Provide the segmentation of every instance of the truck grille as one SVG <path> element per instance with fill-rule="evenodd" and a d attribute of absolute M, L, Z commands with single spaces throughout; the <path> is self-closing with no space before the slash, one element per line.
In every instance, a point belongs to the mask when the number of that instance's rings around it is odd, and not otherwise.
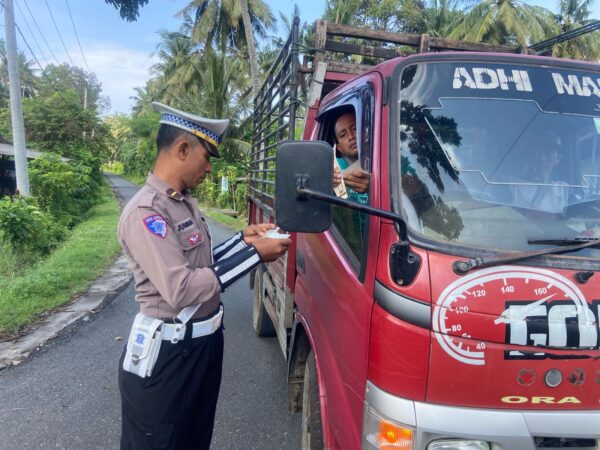
<path fill-rule="evenodd" d="M 573 438 L 549 437 L 534 437 L 536 448 L 541 449 L 552 449 L 573 448 L 577 448 L 583 450 L 596 450 L 600 448 L 600 442 L 595 439 Z"/>

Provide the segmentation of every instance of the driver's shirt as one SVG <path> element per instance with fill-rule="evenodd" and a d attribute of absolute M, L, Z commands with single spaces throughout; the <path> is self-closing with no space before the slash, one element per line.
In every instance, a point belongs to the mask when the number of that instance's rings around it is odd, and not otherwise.
<path fill-rule="evenodd" d="M 141 312 L 147 316 L 163 319 L 172 319 L 185 307 L 199 304 L 200 306 L 194 317 L 199 318 L 210 315 L 219 307 L 221 287 L 215 273 L 209 267 L 213 263 L 210 232 L 205 219 L 199 211 L 196 199 L 188 192 L 180 193 L 150 172 L 145 184 L 124 208 L 118 227 L 118 238 L 127 258 L 135 280 L 136 300 L 140 305 Z"/>
<path fill-rule="evenodd" d="M 568 187 L 566 183 L 562 182 L 551 182 L 547 184 L 531 185 L 522 185 L 516 184 L 512 186 L 513 194 L 513 199 L 512 204 L 540 211 L 551 213 L 562 213 L 568 202 Z"/>

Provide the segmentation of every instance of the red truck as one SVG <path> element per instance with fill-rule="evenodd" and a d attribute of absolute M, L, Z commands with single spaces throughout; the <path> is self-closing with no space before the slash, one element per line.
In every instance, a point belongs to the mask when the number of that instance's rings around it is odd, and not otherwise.
<path fill-rule="evenodd" d="M 499 449 L 600 448 L 600 365 L 599 361 L 600 271 L 600 67 L 596 64 L 534 56 L 516 49 L 463 43 L 417 35 L 395 34 L 318 22 L 310 57 L 301 62 L 297 22 L 255 101 L 254 128 L 249 202 L 251 223 L 273 221 L 292 233 L 294 244 L 285 258 L 259 268 L 254 275 L 254 328 L 259 336 L 276 335 L 288 364 L 289 405 L 292 411 L 302 410 L 302 448 L 470 450 Z M 341 112 L 351 110 L 356 116 L 361 169 L 371 175 L 367 205 L 337 198 L 332 189 L 334 125 Z M 387 60 L 373 67 L 355 62 L 364 61 Z M 377 44 L 371 47 L 357 41 L 367 37 Z M 418 48 L 412 55 L 401 56 L 408 46 Z"/>

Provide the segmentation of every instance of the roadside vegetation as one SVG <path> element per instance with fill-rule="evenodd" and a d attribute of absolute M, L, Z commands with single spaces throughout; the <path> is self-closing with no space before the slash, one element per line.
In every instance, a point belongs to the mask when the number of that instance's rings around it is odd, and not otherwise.
<path fill-rule="evenodd" d="M 101 95 L 101 88 L 94 74 L 65 64 L 46 66 L 42 75 L 33 69 L 33 65 L 22 53 L 19 58 L 22 90 L 22 101 L 27 147 L 42 152 L 42 157 L 28 162 L 31 196 L 7 195 L 0 197 L 0 284 L 0 339 L 4 339 L 21 331 L 38 320 L 41 314 L 66 303 L 76 294 L 81 292 L 111 263 L 118 251 L 115 232 L 119 209 L 116 201 L 106 183 L 101 171 L 102 163 L 108 159 L 108 151 L 111 135 L 101 116 L 109 101 Z M 12 140 L 6 61 L 3 43 L 0 39 L 0 135 L 8 141 Z"/>
<path fill-rule="evenodd" d="M 0 275 L 0 340 L 17 333 L 39 318 L 40 314 L 66 304 L 76 295 L 85 291 L 91 282 L 103 273 L 120 251 L 115 232 L 120 212 L 119 207 L 108 186 L 104 185 L 98 204 L 92 208 L 82 217 L 82 221 L 71 230 L 67 238 L 47 257 L 31 257 L 26 261 L 31 252 L 20 253 L 13 250 L 4 243 L 2 250 L 5 257 L 1 260 Z"/>

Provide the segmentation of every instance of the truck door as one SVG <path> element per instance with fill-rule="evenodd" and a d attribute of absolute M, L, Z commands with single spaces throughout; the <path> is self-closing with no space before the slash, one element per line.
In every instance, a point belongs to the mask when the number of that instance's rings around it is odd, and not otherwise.
<path fill-rule="evenodd" d="M 367 356 L 370 318 L 373 299 L 373 277 L 365 276 L 374 263 L 375 245 L 369 250 L 369 242 L 377 242 L 376 230 L 369 234 L 370 220 L 368 216 L 349 209 L 333 206 L 333 225 L 327 232 L 316 234 L 298 234 L 298 275 L 296 289 L 296 298 L 299 314 L 304 317 L 311 336 L 319 373 L 322 383 L 320 395 L 325 396 L 322 405 L 324 428 L 330 430 L 336 442 L 324 443 L 334 448 L 360 448 L 364 393 L 367 374 Z M 373 149 L 373 131 L 379 115 L 375 110 L 375 100 L 374 85 L 369 82 L 355 88 L 320 113 L 319 139 L 334 143 L 334 126 L 341 113 L 355 112 L 360 165 L 363 170 L 372 174 L 371 186 L 363 200 L 372 205 L 374 200 L 372 187 L 376 177 L 371 168 Z M 326 438 L 331 435 L 326 430 Z"/>

